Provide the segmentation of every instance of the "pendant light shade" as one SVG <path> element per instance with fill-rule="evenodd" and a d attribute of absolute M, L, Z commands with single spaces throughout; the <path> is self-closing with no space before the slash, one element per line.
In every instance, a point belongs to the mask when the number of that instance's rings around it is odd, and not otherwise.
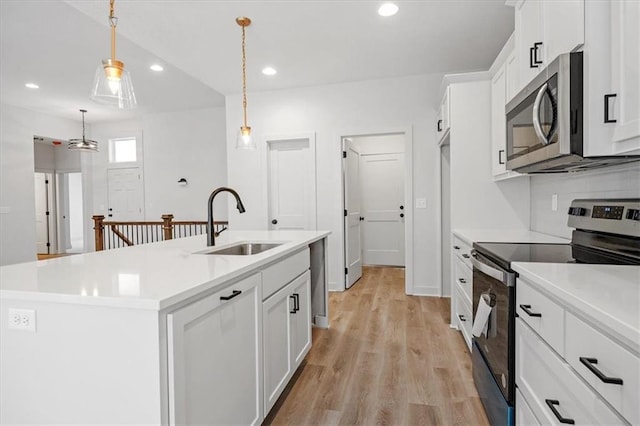
<path fill-rule="evenodd" d="M 93 152 L 98 152 L 98 142 L 93 140 L 89 140 L 85 138 L 85 126 L 84 115 L 87 111 L 83 109 L 79 110 L 82 114 L 82 139 L 69 139 L 68 149 L 73 150 Z"/>
<path fill-rule="evenodd" d="M 122 109 L 130 109 L 135 107 L 137 103 L 130 75 L 126 69 L 123 62 L 116 59 L 116 29 L 118 18 L 114 16 L 114 0 L 110 0 L 110 10 L 109 21 L 111 29 L 111 59 L 103 59 L 97 68 L 91 94 L 91 99 L 99 103 L 113 106 Z"/>
<path fill-rule="evenodd" d="M 251 128 L 247 124 L 247 107 L 246 84 L 246 63 L 245 40 L 245 28 L 251 24 L 251 20 L 246 17 L 236 17 L 236 22 L 242 29 L 242 78 L 243 106 L 243 125 L 241 126 L 237 136 L 236 149 L 256 149 L 256 145 L 252 137 Z"/>

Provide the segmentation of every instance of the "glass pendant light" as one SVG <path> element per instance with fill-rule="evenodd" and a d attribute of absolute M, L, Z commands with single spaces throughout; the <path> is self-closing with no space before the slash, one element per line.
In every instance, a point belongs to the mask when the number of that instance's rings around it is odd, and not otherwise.
<path fill-rule="evenodd" d="M 114 106 L 120 109 L 127 109 L 134 108 L 137 103 L 129 71 L 124 68 L 124 63 L 116 59 L 116 29 L 118 18 L 114 16 L 114 0 L 110 0 L 110 9 L 109 22 L 111 29 L 111 57 L 108 59 L 103 59 L 97 68 L 92 89 L 91 99 L 99 103 Z"/>
<path fill-rule="evenodd" d="M 236 20 L 237 24 L 242 27 L 242 80 L 243 102 L 243 124 L 240 128 L 237 139 L 236 149 L 256 149 L 256 145 L 251 134 L 251 127 L 247 126 L 247 108 L 246 85 L 246 64 L 245 41 L 245 28 L 251 24 L 251 20 L 246 17 L 238 17 Z"/>
<path fill-rule="evenodd" d="M 93 152 L 98 152 L 98 142 L 93 140 L 87 140 L 85 137 L 85 125 L 84 116 L 87 111 L 83 109 L 79 109 L 82 114 L 82 139 L 69 139 L 68 149 L 73 150 Z"/>

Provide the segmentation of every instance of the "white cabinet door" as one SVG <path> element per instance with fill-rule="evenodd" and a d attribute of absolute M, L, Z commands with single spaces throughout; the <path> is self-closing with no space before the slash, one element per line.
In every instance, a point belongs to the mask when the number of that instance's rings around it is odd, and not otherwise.
<path fill-rule="evenodd" d="M 265 416 L 269 412 L 288 383 L 293 374 L 311 347 L 311 311 L 310 288 L 310 273 L 308 270 L 272 296 L 263 302 L 264 369 L 265 405 Z"/>
<path fill-rule="evenodd" d="M 237 425 L 260 424 L 262 418 L 260 385 L 261 369 L 261 341 L 259 309 L 261 301 L 259 288 L 261 281 L 261 274 L 256 274 L 167 315 L 168 364 L 170 424 L 191 425 L 214 424 Z"/>
<path fill-rule="evenodd" d="M 544 41 L 543 50 L 544 56 L 543 60 L 544 62 L 543 67 L 547 65 L 561 54 L 571 52 L 585 43 L 585 23 L 584 0 L 556 0 L 543 2 Z"/>
<path fill-rule="evenodd" d="M 450 101 L 449 88 L 447 85 L 440 105 L 437 125 L 438 139 L 439 143 L 442 143 L 442 141 L 448 134 L 451 126 L 450 119 Z"/>
<path fill-rule="evenodd" d="M 265 417 L 284 389 L 292 372 L 290 337 L 291 331 L 291 314 L 294 304 L 290 286 L 286 286 L 269 298 L 263 304 L 263 330 L 264 352 L 264 379 Z"/>
<path fill-rule="evenodd" d="M 543 13 L 543 2 L 536 0 L 529 0 L 521 3 L 519 8 L 516 9 L 516 49 L 518 49 L 519 75 L 520 89 L 533 79 L 542 68 L 542 49 L 544 30 L 542 21 Z"/>
<path fill-rule="evenodd" d="M 311 328 L 311 308 L 310 285 L 310 273 L 307 272 L 291 283 L 291 285 L 294 307 L 291 312 L 291 361 L 293 365 L 294 372 L 311 348 L 312 339 Z"/>
<path fill-rule="evenodd" d="M 506 95 L 505 104 L 511 101 L 516 94 L 518 93 L 519 89 L 519 71 L 518 66 L 519 62 L 518 51 L 516 48 L 507 58 L 505 63 L 506 85 Z"/>
<path fill-rule="evenodd" d="M 609 117 L 609 121 L 614 120 L 613 144 L 614 142 L 613 153 L 627 152 L 640 149 L 640 24 L 640 3 L 636 0 L 618 0 L 611 3 L 612 53 L 612 88 L 616 98 L 609 100 Z"/>
<path fill-rule="evenodd" d="M 498 70 L 492 79 L 491 94 L 491 118 L 492 150 L 491 157 L 493 176 L 506 172 L 506 118 L 505 113 L 506 91 L 506 66 L 503 64 Z"/>

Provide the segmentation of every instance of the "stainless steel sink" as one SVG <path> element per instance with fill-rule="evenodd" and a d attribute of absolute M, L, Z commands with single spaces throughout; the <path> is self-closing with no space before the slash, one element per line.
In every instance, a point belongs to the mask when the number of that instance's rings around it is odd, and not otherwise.
<path fill-rule="evenodd" d="M 282 245 L 284 243 L 264 243 L 246 242 L 225 247 L 215 248 L 205 251 L 198 252 L 198 254 L 213 255 L 233 255 L 240 256 L 255 255 Z"/>

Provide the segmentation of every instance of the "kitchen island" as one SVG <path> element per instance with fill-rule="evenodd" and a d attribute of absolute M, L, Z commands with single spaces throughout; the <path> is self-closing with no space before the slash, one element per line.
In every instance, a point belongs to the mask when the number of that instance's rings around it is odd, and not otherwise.
<path fill-rule="evenodd" d="M 165 424 L 190 423 L 231 423 L 260 424 L 311 346 L 310 323 L 323 327 L 328 325 L 326 254 L 328 231 L 226 231 L 217 239 L 216 250 L 244 242 L 279 243 L 271 249 L 249 256 L 209 254 L 205 235 L 113 250 L 0 267 L 0 407 L 0 423 Z"/>

